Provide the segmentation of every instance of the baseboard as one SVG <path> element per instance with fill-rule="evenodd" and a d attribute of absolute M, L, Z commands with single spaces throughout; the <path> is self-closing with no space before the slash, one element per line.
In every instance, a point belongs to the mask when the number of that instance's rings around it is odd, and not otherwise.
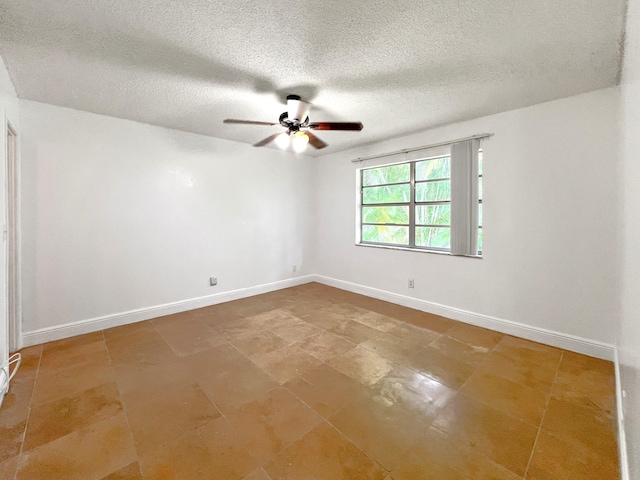
<path fill-rule="evenodd" d="M 320 275 L 304 276 L 197 298 L 114 314 L 27 332 L 23 332 L 21 346 L 25 347 L 127 324 L 243 298 L 308 283 L 313 281 L 334 287 L 434 314 L 519 337 L 607 360 L 614 361 L 614 349 L 613 345 L 519 323 L 394 293 Z"/>
<path fill-rule="evenodd" d="M 26 347 L 123 325 L 145 320 L 213 305 L 273 291 L 300 285 L 314 281 L 314 275 L 308 275 L 226 292 L 139 309 L 94 318 L 76 322 L 31 331 L 23 332 L 22 337 L 21 347 Z"/>
<path fill-rule="evenodd" d="M 614 361 L 614 346 L 612 345 L 546 329 L 531 326 L 508 320 L 490 316 L 394 293 L 370 287 L 320 275 L 314 275 L 314 281 L 330 286 L 423 311 L 511 335 L 587 355 L 611 361 Z"/>
<path fill-rule="evenodd" d="M 617 348 L 614 348 L 614 355 L 615 382 L 616 388 L 616 401 L 618 436 L 618 443 L 620 462 L 620 468 L 621 480 L 630 480 L 629 467 L 628 461 L 626 435 L 624 421 L 624 413 L 622 400 L 623 396 L 620 367 Z"/>

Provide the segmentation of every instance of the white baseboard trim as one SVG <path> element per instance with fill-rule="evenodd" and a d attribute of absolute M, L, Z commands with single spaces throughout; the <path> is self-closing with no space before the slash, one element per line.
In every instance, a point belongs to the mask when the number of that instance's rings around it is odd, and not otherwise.
<path fill-rule="evenodd" d="M 21 347 L 39 344 L 167 315 L 177 313 L 291 287 L 315 281 L 319 283 L 423 311 L 508 334 L 595 357 L 613 361 L 615 349 L 613 345 L 519 323 L 390 292 L 325 276 L 313 274 L 236 290 L 129 311 L 31 331 L 23 332 Z"/>
<path fill-rule="evenodd" d="M 512 321 L 423 300 L 370 287 L 320 275 L 314 275 L 314 281 L 330 286 L 423 311 L 511 335 L 606 360 L 613 361 L 615 349 L 613 345 L 591 340 L 576 336 L 532 326 Z"/>
<path fill-rule="evenodd" d="M 23 332 L 22 337 L 21 347 L 26 347 L 123 325 L 145 320 L 213 305 L 308 283 L 314 281 L 314 275 L 308 275 L 226 292 L 139 309 L 124 312 L 31 331 Z"/>
<path fill-rule="evenodd" d="M 626 435 L 624 421 L 624 415 L 622 397 L 623 399 L 620 366 L 617 347 L 614 352 L 615 383 L 616 387 L 616 402 L 617 416 L 618 438 L 618 443 L 620 462 L 620 468 L 621 480 L 630 480 L 629 466 L 628 461 Z"/>

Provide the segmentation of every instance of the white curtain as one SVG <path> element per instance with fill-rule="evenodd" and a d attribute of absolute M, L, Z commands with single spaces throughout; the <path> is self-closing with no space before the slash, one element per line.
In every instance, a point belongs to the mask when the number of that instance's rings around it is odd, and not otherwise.
<path fill-rule="evenodd" d="M 469 140 L 452 144 L 450 152 L 451 156 L 451 255 L 477 255 L 478 245 L 478 159 L 479 140 Z"/>

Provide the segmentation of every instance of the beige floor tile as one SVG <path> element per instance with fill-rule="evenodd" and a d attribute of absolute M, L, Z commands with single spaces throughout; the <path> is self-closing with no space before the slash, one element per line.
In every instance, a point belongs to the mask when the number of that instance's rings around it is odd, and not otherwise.
<path fill-rule="evenodd" d="M 190 432 L 157 450 L 152 456 L 141 458 L 141 469 L 145 480 L 209 480 L 213 478 L 218 478 L 228 480 L 241 480 L 259 466 L 243 445 L 241 441 L 229 426 L 224 417 L 220 417 L 215 420 L 209 422 L 195 431 Z"/>
<path fill-rule="evenodd" d="M 287 390 L 282 388 L 272 391 L 260 399 L 246 405 L 227 417 L 230 425 L 242 440 L 249 451 L 262 465 L 268 462 L 272 457 L 308 432 L 322 421 L 321 417 Z"/>
<path fill-rule="evenodd" d="M 424 346 L 414 342 L 410 342 L 391 335 L 382 335 L 366 341 L 361 344 L 362 347 L 375 352 L 397 363 L 406 364 L 410 363 L 409 359 L 422 350 Z"/>
<path fill-rule="evenodd" d="M 482 347 L 488 350 L 493 349 L 504 336 L 503 334 L 491 330 L 463 323 L 458 323 L 446 332 L 447 336 L 451 337 L 476 347 Z"/>
<path fill-rule="evenodd" d="M 21 366 L 13 380 L 11 381 L 8 392 L 4 397 L 0 411 L 0 465 L 10 461 L 19 454 L 24 437 L 26 427 L 26 423 L 31 406 L 32 396 L 36 376 L 35 375 L 35 369 L 29 367 L 29 363 L 33 363 L 34 359 L 27 354 L 26 359 L 28 363 L 27 369 L 23 370 Z M 10 467 L 9 463 L 6 468 Z"/>
<path fill-rule="evenodd" d="M 158 333 L 151 321 L 141 321 L 107 329 L 102 332 L 107 343 L 111 342 L 120 341 L 132 343 L 144 343 L 149 338 L 153 338 L 153 335 L 157 335 Z"/>
<path fill-rule="evenodd" d="M 459 389 L 475 370 L 475 366 L 453 358 L 430 346 L 429 346 L 412 357 L 406 365 L 410 368 L 419 372 L 455 390 Z"/>
<path fill-rule="evenodd" d="M 297 343 L 296 345 L 303 350 L 313 356 L 323 361 L 327 361 L 334 357 L 355 347 L 356 345 L 344 338 L 328 332 L 322 332 L 311 336 Z"/>
<path fill-rule="evenodd" d="M 220 304 L 202 308 L 191 311 L 193 316 L 197 317 L 207 325 L 212 328 L 215 328 L 225 323 L 243 318 L 244 316 L 227 305 L 227 303 Z"/>
<path fill-rule="evenodd" d="M 284 386 L 322 416 L 327 417 L 359 396 L 366 393 L 366 389 L 362 384 L 343 374 L 326 364 L 322 364 L 305 372 L 302 376 L 287 382 Z"/>
<path fill-rule="evenodd" d="M 376 400 L 389 405 L 398 405 L 413 413 L 416 419 L 429 423 L 433 420 L 438 413 L 455 395 L 455 390 L 403 366 L 399 366 L 390 372 L 371 388 Z"/>
<path fill-rule="evenodd" d="M 312 479 L 317 480 L 383 480 L 387 472 L 382 467 L 366 455 L 329 424 L 323 422 L 299 440 L 279 454 L 264 468 L 273 479 L 288 480 Z"/>
<path fill-rule="evenodd" d="M 18 456 L 20 452 L 26 428 L 26 419 L 10 425 L 0 425 L 0 463 L 5 463 Z"/>
<path fill-rule="evenodd" d="M 231 372 L 237 369 L 242 369 L 251 361 L 235 347 L 227 343 L 207 350 L 183 357 L 176 365 L 181 366 L 183 372 L 183 376 L 189 378 L 195 382 L 205 379 L 217 370 L 223 369 Z"/>
<path fill-rule="evenodd" d="M 505 335 L 495 348 L 495 351 L 502 353 L 512 358 L 520 359 L 538 365 L 554 369 L 558 369 L 563 350 L 557 348 L 518 338 Z"/>
<path fill-rule="evenodd" d="M 256 334 L 268 328 L 264 324 L 253 322 L 251 318 L 240 318 L 220 325 L 213 328 L 223 337 L 229 341 L 233 341 L 245 336 Z"/>
<path fill-rule="evenodd" d="M 513 357 L 494 351 L 480 365 L 479 370 L 501 376 L 512 381 L 541 391 L 548 394 L 551 390 L 556 375 L 557 369 L 550 367 L 544 367 L 527 361 L 520 358 Z"/>
<path fill-rule="evenodd" d="M 601 409 L 611 415 L 615 415 L 616 402 L 615 393 L 615 376 L 612 363 L 602 360 L 570 352 L 564 352 L 560 367 L 553 386 L 552 393 L 554 397 L 576 403 L 586 407 Z"/>
<path fill-rule="evenodd" d="M 160 364 L 135 364 L 116 367 L 116 377 L 121 396 L 122 405 L 128 409 L 137 407 L 150 401 L 159 396 L 181 388 L 196 381 L 185 373 L 185 366 L 178 362 L 171 361 Z"/>
<path fill-rule="evenodd" d="M 418 479 L 429 480 L 518 480 L 522 478 L 484 456 L 478 453 L 474 449 L 462 444 L 449 442 L 444 434 L 435 429 L 431 428 L 423 438 L 419 439 L 393 470 L 390 476 L 390 480 L 414 480 Z"/>
<path fill-rule="evenodd" d="M 618 478 L 614 372 L 612 363 L 531 342 L 320 284 L 312 283 L 23 349 L 23 363 L 0 407 L 0 478 L 34 479 L 97 480 L 201 479 L 262 480 L 281 478 L 409 480 L 434 478 L 486 480 Z"/>
<path fill-rule="evenodd" d="M 358 346 L 348 351 L 335 357 L 328 362 L 331 366 L 348 376 L 366 386 L 373 385 L 398 365 L 391 360 L 361 346 Z"/>
<path fill-rule="evenodd" d="M 237 349 L 250 358 L 257 358 L 290 344 L 291 342 L 267 330 L 261 332 L 241 337 L 233 341 L 232 343 Z"/>
<path fill-rule="evenodd" d="M 141 480 L 143 479 L 138 462 L 134 462 L 123 468 L 106 476 L 101 480 Z"/>
<path fill-rule="evenodd" d="M 455 326 L 457 322 L 447 318 L 425 312 L 415 311 L 415 312 L 401 320 L 419 327 L 424 328 L 433 332 L 443 334 Z"/>
<path fill-rule="evenodd" d="M 127 409 L 127 415 L 132 434 L 138 454 L 144 456 L 151 455 L 156 448 L 190 432 L 197 430 L 208 422 L 222 416 L 218 410 L 198 385 L 191 385 L 186 387 L 156 398 L 137 408 Z"/>
<path fill-rule="evenodd" d="M 568 442 L 560 439 L 542 430 L 539 435 L 527 475 L 528 480 L 618 480 L 620 476 L 617 459 L 603 456 L 599 451 L 585 447 L 575 442 Z"/>
<path fill-rule="evenodd" d="M 212 329 L 197 317 L 183 313 L 160 318 L 156 319 L 152 322 L 160 334 L 177 356 L 181 357 L 202 351 L 226 343 L 226 340 L 217 332 Z"/>
<path fill-rule="evenodd" d="M 304 317 L 305 321 L 317 327 L 328 331 L 339 326 L 353 318 L 351 316 L 338 312 L 336 312 L 331 309 L 326 309 L 321 311 L 312 313 Z"/>
<path fill-rule="evenodd" d="M 387 332 L 391 335 L 409 343 L 416 344 L 425 347 L 430 343 L 437 339 L 441 334 L 421 327 L 416 326 L 410 323 L 401 323 Z"/>
<path fill-rule="evenodd" d="M 261 397 L 275 388 L 279 387 L 279 383 L 274 380 L 264 371 L 249 361 L 234 368 L 225 368 L 213 369 L 210 375 L 200 381 L 200 386 L 223 414 L 233 413 L 236 409 Z"/>
<path fill-rule="evenodd" d="M 319 359 L 310 355 L 299 348 L 295 345 L 289 345 L 266 354 L 261 357 L 254 360 L 256 364 L 271 376 L 276 381 L 282 384 L 302 375 L 310 369 L 322 363 Z"/>
<path fill-rule="evenodd" d="M 74 431 L 100 421 L 104 420 L 122 412 L 119 392 L 115 381 L 85 391 L 75 396 L 32 407 L 29 417 L 27 432 L 24 440 L 23 451 L 26 452 L 64 436 Z"/>
<path fill-rule="evenodd" d="M 299 320 L 271 328 L 270 331 L 292 343 L 301 341 L 311 336 L 321 332 L 322 330 L 306 322 Z"/>
<path fill-rule="evenodd" d="M 262 468 L 260 468 L 255 470 L 250 474 L 243 479 L 244 480 L 271 480 L 271 479 Z"/>
<path fill-rule="evenodd" d="M 91 354 L 91 358 L 81 363 L 40 373 L 36 382 L 33 394 L 33 405 L 39 405 L 64 398 L 73 397 L 89 389 L 107 383 L 115 382 L 115 374 L 107 351 L 97 353 Z"/>
<path fill-rule="evenodd" d="M 599 451 L 603 457 L 612 459 L 617 457 L 618 453 L 616 435 L 616 427 L 615 418 L 603 411 L 586 407 L 573 403 L 551 397 L 541 428 L 555 436 L 571 443 L 576 443 L 590 449 Z"/>
<path fill-rule="evenodd" d="M 16 455 L 4 461 L 0 461 L 0 478 L 8 480 L 13 480 L 16 474 L 18 465 L 18 455 Z"/>
<path fill-rule="evenodd" d="M 124 414 L 119 414 L 74 432 L 33 450 L 20 457 L 17 479 L 22 480 L 44 479 L 51 480 L 98 480 L 136 461 L 136 455 Z"/>
<path fill-rule="evenodd" d="M 102 332 L 96 332 L 69 338 L 45 344 L 43 350 L 40 364 L 40 368 L 46 371 L 53 371 L 60 368 L 64 368 L 90 361 L 94 354 L 100 354 L 106 352 L 106 346 Z"/>
<path fill-rule="evenodd" d="M 365 396 L 346 405 L 327 420 L 366 454 L 385 468 L 391 470 L 417 439 L 425 433 L 429 423 L 418 418 L 396 404 L 390 404 L 383 399 Z"/>
<path fill-rule="evenodd" d="M 300 322 L 301 319 L 282 308 L 278 308 L 250 317 L 252 323 L 269 329 L 296 322 Z"/>
<path fill-rule="evenodd" d="M 480 364 L 487 356 L 490 353 L 491 349 L 483 346 L 474 346 L 451 337 L 450 337 L 448 333 L 440 337 L 430 344 L 430 347 L 437 350 L 446 355 L 452 358 L 471 365 L 476 366 Z"/>
<path fill-rule="evenodd" d="M 329 330 L 329 332 L 342 337 L 355 344 L 358 344 L 381 335 L 380 331 L 351 320 L 341 324 L 336 327 Z"/>
<path fill-rule="evenodd" d="M 432 426 L 449 436 L 451 443 L 465 445 L 470 447 L 519 476 L 524 476 L 537 433 L 538 429 L 479 402 L 460 393 L 446 405 L 433 422 Z"/>
<path fill-rule="evenodd" d="M 539 391 L 485 371 L 476 371 L 465 384 L 460 392 L 518 419 L 526 422 L 536 427 L 540 425 L 547 403 L 547 395 Z"/>
<path fill-rule="evenodd" d="M 383 332 L 387 332 L 402 323 L 401 321 L 396 319 L 379 313 L 373 312 L 368 312 L 363 315 L 357 316 L 352 319 L 357 322 Z"/>

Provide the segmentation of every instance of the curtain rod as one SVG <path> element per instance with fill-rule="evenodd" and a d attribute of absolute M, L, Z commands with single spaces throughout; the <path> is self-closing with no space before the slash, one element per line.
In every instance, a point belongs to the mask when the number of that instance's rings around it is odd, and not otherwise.
<path fill-rule="evenodd" d="M 354 163 L 362 162 L 362 161 L 386 157 L 404 153 L 407 153 L 420 150 L 442 146 L 450 145 L 456 143 L 469 140 L 487 138 L 495 135 L 492 133 L 485 133 L 461 138 L 453 140 L 431 144 L 423 146 L 400 150 L 392 152 L 364 157 L 359 158 L 351 160 Z"/>

